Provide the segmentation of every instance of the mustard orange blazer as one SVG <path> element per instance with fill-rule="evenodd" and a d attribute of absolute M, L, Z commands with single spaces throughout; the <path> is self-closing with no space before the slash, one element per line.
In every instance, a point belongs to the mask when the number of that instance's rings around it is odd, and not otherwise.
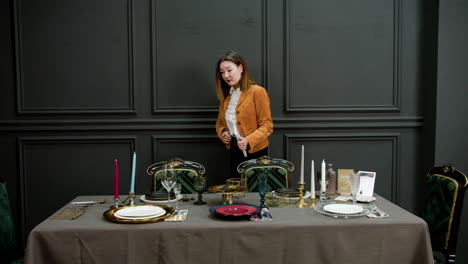
<path fill-rule="evenodd" d="M 270 103 L 268 95 L 265 89 L 257 85 L 251 85 L 246 91 L 242 91 L 236 108 L 236 114 L 237 126 L 240 136 L 244 137 L 248 140 L 249 144 L 247 149 L 248 153 L 254 153 L 267 147 L 269 144 L 268 136 L 273 132 L 273 122 L 271 116 Z M 225 117 L 227 109 L 231 96 L 229 94 L 220 104 L 218 118 L 216 124 L 216 130 L 217 134 L 220 139 L 224 129 L 228 130 Z M 229 149 L 230 145 L 226 143 L 226 147 Z"/>

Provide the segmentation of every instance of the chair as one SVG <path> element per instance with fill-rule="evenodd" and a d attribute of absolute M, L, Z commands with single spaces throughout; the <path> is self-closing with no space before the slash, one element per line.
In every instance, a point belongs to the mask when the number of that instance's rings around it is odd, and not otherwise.
<path fill-rule="evenodd" d="M 241 175 L 241 179 L 246 180 L 248 188 L 250 192 L 254 192 L 258 191 L 257 180 L 260 173 L 267 173 L 269 174 L 267 191 L 271 191 L 280 188 L 288 188 L 290 185 L 291 177 L 291 173 L 294 169 L 294 165 L 290 162 L 286 160 L 273 158 L 266 156 L 262 156 L 262 157 L 245 161 L 239 164 L 237 168 L 238 171 Z"/>
<path fill-rule="evenodd" d="M 160 162 L 150 165 L 147 169 L 147 174 L 153 177 L 153 192 L 161 191 L 165 191 L 165 190 L 161 183 L 161 173 L 166 163 L 172 163 L 174 169 L 177 173 L 178 177 L 178 182 L 182 184 L 182 189 L 181 193 L 196 193 L 193 182 L 193 177 L 202 175 L 206 172 L 204 166 L 196 162 L 191 161 L 187 161 L 177 158 L 175 158 L 168 161 L 164 161 Z"/>
<path fill-rule="evenodd" d="M 429 171 L 426 177 L 426 188 L 425 201 L 422 218 L 428 223 L 434 257 L 436 263 L 442 260 L 437 256 L 437 252 L 443 255 L 446 263 L 455 263 L 457 239 L 463 205 L 464 195 L 466 189 L 468 185 L 468 179 L 462 172 L 448 164 L 443 166 L 436 166 Z"/>
<path fill-rule="evenodd" d="M 23 259 L 18 259 L 18 251 L 14 228 L 7 189 L 5 180 L 0 177 L 0 263 L 23 263 Z"/>

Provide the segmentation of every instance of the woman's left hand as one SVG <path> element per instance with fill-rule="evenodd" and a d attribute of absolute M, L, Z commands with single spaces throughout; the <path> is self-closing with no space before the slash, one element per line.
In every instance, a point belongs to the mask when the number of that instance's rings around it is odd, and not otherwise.
<path fill-rule="evenodd" d="M 248 146 L 248 141 L 247 139 L 243 137 L 239 137 L 237 143 L 238 146 L 240 150 L 246 150 Z"/>

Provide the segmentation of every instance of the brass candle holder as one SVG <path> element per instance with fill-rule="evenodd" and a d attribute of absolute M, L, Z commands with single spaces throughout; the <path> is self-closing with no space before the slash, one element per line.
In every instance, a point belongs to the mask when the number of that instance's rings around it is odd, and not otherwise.
<path fill-rule="evenodd" d="M 316 207 L 315 206 L 315 202 L 316 200 L 315 196 L 315 192 L 313 192 L 310 197 L 310 205 L 307 207 L 312 208 Z"/>
<path fill-rule="evenodd" d="M 305 182 L 298 182 L 299 186 L 298 191 L 299 189 L 299 200 L 295 203 L 297 208 L 304 208 L 307 204 L 304 200 L 303 196 L 303 192 L 305 184 Z"/>

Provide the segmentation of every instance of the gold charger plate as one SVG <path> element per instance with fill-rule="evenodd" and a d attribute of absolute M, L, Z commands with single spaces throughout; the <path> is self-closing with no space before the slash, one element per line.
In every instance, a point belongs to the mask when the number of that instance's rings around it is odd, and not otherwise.
<path fill-rule="evenodd" d="M 164 205 L 146 204 L 142 205 L 135 205 L 132 207 L 139 206 L 152 206 L 159 207 L 165 210 L 165 214 L 164 214 L 160 216 L 151 218 L 143 219 L 123 219 L 116 216 L 115 215 L 116 212 L 120 210 L 126 208 L 131 207 L 133 206 L 125 206 L 108 210 L 103 213 L 103 215 L 107 220 L 118 223 L 138 224 L 143 223 L 151 223 L 161 221 L 169 217 L 173 214 L 175 210 L 172 207 Z"/>
<path fill-rule="evenodd" d="M 224 185 L 218 185 L 212 186 L 208 188 L 208 191 L 217 193 L 221 193 L 230 194 L 247 192 L 248 190 L 248 188 L 244 186 L 234 185 L 229 185 L 226 189 L 225 187 L 226 185 L 222 184 Z"/>

